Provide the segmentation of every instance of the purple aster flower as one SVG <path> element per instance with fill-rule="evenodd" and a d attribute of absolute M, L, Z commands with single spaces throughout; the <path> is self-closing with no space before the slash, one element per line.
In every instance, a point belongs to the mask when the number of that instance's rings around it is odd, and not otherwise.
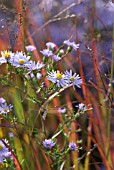
<path fill-rule="evenodd" d="M 48 50 L 50 49 L 45 49 L 42 51 L 40 51 L 44 56 L 48 58 L 52 56 L 53 55 L 52 51 Z"/>
<path fill-rule="evenodd" d="M 69 73 L 66 69 L 65 73 L 66 79 L 68 84 L 72 83 L 73 85 L 74 91 L 75 89 L 74 85 L 75 85 L 80 88 L 81 82 L 82 84 L 82 78 L 81 80 L 78 74 L 77 76 L 75 72 L 73 76 L 72 70 L 71 69 Z"/>
<path fill-rule="evenodd" d="M 57 61 L 61 60 L 61 57 L 57 56 L 58 55 L 53 55 L 52 58 L 55 62 L 59 62 Z"/>
<path fill-rule="evenodd" d="M 30 63 L 29 58 L 30 60 L 30 56 L 25 56 L 27 55 L 22 52 L 16 52 L 13 57 L 12 56 L 9 62 L 13 65 L 13 66 L 22 68 L 27 67 Z"/>
<path fill-rule="evenodd" d="M 53 146 L 54 148 L 54 146 L 56 143 L 52 141 L 54 140 L 50 139 L 45 139 L 42 143 L 45 148 L 47 149 L 51 149 Z"/>
<path fill-rule="evenodd" d="M 28 52 L 29 52 L 33 51 L 37 48 L 32 45 L 29 45 L 25 47 Z"/>
<path fill-rule="evenodd" d="M 70 142 L 69 144 L 69 148 L 71 151 L 75 151 L 77 148 L 76 144 L 74 142 Z"/>
<path fill-rule="evenodd" d="M 79 49 L 79 44 L 77 44 L 74 42 L 70 42 L 69 40 L 65 40 L 63 43 L 69 46 L 70 48 L 71 46 L 71 51 L 73 49 L 77 51 L 78 47 Z"/>
<path fill-rule="evenodd" d="M 34 70 L 38 70 L 44 67 L 46 65 L 42 63 L 39 63 L 39 60 L 36 64 L 34 60 L 34 63 L 32 60 L 28 66 L 27 64 L 28 69 L 30 72 Z"/>
<path fill-rule="evenodd" d="M 63 113 L 67 112 L 66 111 L 66 108 L 58 108 L 58 112 Z"/>
<path fill-rule="evenodd" d="M 78 106 L 79 111 L 86 111 L 87 110 L 87 106 L 86 108 L 85 104 L 81 103 L 76 106 L 77 108 Z"/>
<path fill-rule="evenodd" d="M 5 64 L 3 63 L 7 63 L 7 61 L 4 57 L 0 57 L 0 65 Z"/>
<path fill-rule="evenodd" d="M 52 49 L 52 50 L 57 46 L 53 43 L 51 42 L 47 42 L 49 43 L 46 43 L 47 48 Z"/>
<path fill-rule="evenodd" d="M 5 114 L 9 113 L 12 109 L 12 107 L 14 106 L 10 105 L 9 106 L 5 103 L 1 105 L 0 108 L 0 114 Z"/>
<path fill-rule="evenodd" d="M 65 78 L 65 75 L 61 73 L 59 73 L 61 72 L 57 70 L 57 71 L 52 70 L 52 72 L 49 72 L 47 78 L 49 80 L 53 82 L 54 83 L 56 83 L 57 87 L 63 86 L 61 87 L 63 87 L 67 85 Z"/>
<path fill-rule="evenodd" d="M 0 105 L 6 102 L 7 101 L 3 98 L 0 98 Z"/>
<path fill-rule="evenodd" d="M 2 163 L 3 162 L 5 158 L 7 158 L 11 156 L 11 153 L 8 149 L 4 144 L 1 139 L 0 141 L 0 163 Z"/>

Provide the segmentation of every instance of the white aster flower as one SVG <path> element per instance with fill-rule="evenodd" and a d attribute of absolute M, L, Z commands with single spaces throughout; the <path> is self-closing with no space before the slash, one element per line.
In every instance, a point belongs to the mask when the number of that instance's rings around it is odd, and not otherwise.
<path fill-rule="evenodd" d="M 26 54 L 22 52 L 16 52 L 12 58 L 11 56 L 10 62 L 13 66 L 22 68 L 27 67 L 30 63 L 29 58 L 30 60 L 30 56 L 26 56 Z"/>
<path fill-rule="evenodd" d="M 52 72 L 49 72 L 47 78 L 49 80 L 56 84 L 57 87 L 61 87 L 60 86 L 64 87 L 68 84 L 66 82 L 65 75 L 61 73 L 59 73 L 61 72 L 57 70 L 57 71 L 52 70 Z"/>
<path fill-rule="evenodd" d="M 82 79 L 80 78 L 78 74 L 75 73 L 73 74 L 71 69 L 68 73 L 67 69 L 65 72 L 66 79 L 68 84 L 72 83 L 73 85 L 74 91 L 75 89 L 75 87 L 76 85 L 79 89 L 82 82 Z"/>

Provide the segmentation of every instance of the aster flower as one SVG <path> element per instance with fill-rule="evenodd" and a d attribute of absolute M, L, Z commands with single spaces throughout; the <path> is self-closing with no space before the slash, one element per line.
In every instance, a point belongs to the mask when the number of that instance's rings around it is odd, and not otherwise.
<path fill-rule="evenodd" d="M 75 151 L 77 148 L 76 144 L 74 142 L 70 142 L 69 144 L 69 148 L 71 151 Z"/>
<path fill-rule="evenodd" d="M 3 103 L 0 107 L 0 114 L 6 114 L 10 112 L 12 109 L 13 107 L 10 103 L 9 107 L 6 103 L 4 105 Z"/>
<path fill-rule="evenodd" d="M 6 102 L 7 101 L 3 98 L 0 98 L 0 105 Z"/>
<path fill-rule="evenodd" d="M 47 78 L 49 80 L 53 82 L 54 83 L 56 83 L 57 87 L 63 86 L 61 87 L 63 87 L 67 85 L 66 83 L 65 76 L 64 74 L 60 73 L 61 72 L 57 70 L 57 71 L 52 70 L 52 72 L 49 72 Z"/>
<path fill-rule="evenodd" d="M 34 70 L 38 70 L 44 67 L 46 65 L 42 63 L 39 63 L 39 60 L 36 64 L 34 60 L 34 62 L 32 61 L 27 65 L 29 72 L 30 70 L 30 72 Z"/>
<path fill-rule="evenodd" d="M 63 43 L 69 46 L 67 47 L 70 47 L 70 52 L 73 48 L 76 52 L 79 47 L 79 44 L 77 44 L 74 42 L 70 42 L 69 40 L 65 40 Z"/>
<path fill-rule="evenodd" d="M 29 52 L 33 51 L 37 48 L 32 45 L 29 45 L 25 47 L 28 52 Z"/>
<path fill-rule="evenodd" d="M 50 49 L 45 49 L 42 51 L 40 51 L 44 56 L 48 58 L 52 56 L 53 55 L 52 51 L 48 50 Z"/>
<path fill-rule="evenodd" d="M 0 59 L 0 65 L 4 63 L 5 63 L 9 62 L 10 58 L 15 54 L 10 51 L 4 50 L 6 51 L 1 51 L 2 58 L 1 56 Z"/>
<path fill-rule="evenodd" d="M 78 106 L 79 111 L 86 111 L 87 110 L 87 106 L 86 108 L 85 104 L 81 103 L 76 106 L 77 108 Z"/>
<path fill-rule="evenodd" d="M 2 163 L 3 162 L 5 158 L 11 157 L 11 153 L 8 149 L 4 144 L 1 139 L 0 142 L 0 163 Z"/>
<path fill-rule="evenodd" d="M 51 49 L 52 50 L 57 46 L 55 44 L 51 42 L 47 42 L 46 44 L 47 48 Z"/>
<path fill-rule="evenodd" d="M 71 69 L 69 73 L 66 69 L 65 73 L 66 79 L 68 84 L 72 83 L 73 85 L 74 91 L 75 89 L 74 85 L 75 86 L 76 86 L 80 88 L 81 82 L 82 84 L 82 78 L 81 80 L 78 74 L 77 76 L 75 72 L 73 76 L 72 70 Z"/>
<path fill-rule="evenodd" d="M 7 61 L 4 57 L 0 57 L 0 65 L 5 64 L 3 63 L 7 63 Z"/>
<path fill-rule="evenodd" d="M 29 58 L 30 60 L 30 56 L 26 56 L 26 54 L 22 52 L 16 52 L 12 58 L 11 56 L 10 62 L 13 66 L 22 68 L 27 67 L 30 63 Z"/>
<path fill-rule="evenodd" d="M 52 146 L 53 148 L 56 143 L 52 141 L 54 140 L 50 139 L 45 139 L 42 143 L 45 148 L 48 149 L 52 149 Z"/>
<path fill-rule="evenodd" d="M 65 113 L 66 112 L 66 108 L 58 108 L 58 112 L 61 113 Z"/>
<path fill-rule="evenodd" d="M 61 60 L 61 57 L 57 56 L 58 55 L 53 55 L 52 58 L 55 62 L 59 62 L 57 61 Z"/>
<path fill-rule="evenodd" d="M 13 106 L 11 104 L 8 106 L 5 99 L 4 98 L 0 98 L 0 114 L 5 114 L 9 113 L 12 109 Z"/>
<path fill-rule="evenodd" d="M 5 51 L 1 51 L 2 58 L 3 56 L 6 60 L 7 61 L 15 54 L 13 53 L 12 52 L 8 50 L 8 52 L 6 49 Z"/>

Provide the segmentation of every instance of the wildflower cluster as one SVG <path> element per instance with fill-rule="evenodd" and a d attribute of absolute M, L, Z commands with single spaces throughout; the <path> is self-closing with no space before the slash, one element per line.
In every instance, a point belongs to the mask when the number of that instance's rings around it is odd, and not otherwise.
<path fill-rule="evenodd" d="M 24 82 L 24 91 L 21 87 L 21 91 L 24 95 L 24 98 L 29 99 L 36 104 L 39 110 L 37 115 L 35 121 L 31 123 L 32 125 L 27 124 L 28 127 L 30 127 L 30 136 L 32 135 L 34 131 L 34 127 L 39 113 L 43 112 L 43 109 L 46 110 L 48 102 L 52 100 L 55 97 L 62 91 L 69 87 L 69 86 L 73 86 L 73 87 L 75 91 L 75 86 L 79 88 L 81 87 L 82 81 L 82 80 L 79 75 L 75 73 L 73 74 L 72 70 L 69 71 L 67 70 L 62 73 L 60 70 L 56 69 L 56 62 L 57 62 L 62 59 L 62 57 L 69 53 L 72 50 L 76 50 L 79 48 L 79 44 L 76 44 L 68 40 L 63 43 L 64 44 L 68 46 L 66 53 L 62 48 L 58 49 L 58 48 L 54 43 L 50 42 L 46 43 L 46 49 L 40 51 L 43 55 L 43 62 L 35 61 L 32 60 L 32 51 L 36 49 L 36 47 L 29 45 L 25 47 L 27 53 L 20 51 L 13 52 L 11 51 L 1 51 L 0 64 L 1 65 L 5 65 L 7 70 L 8 74 L 6 77 L 0 75 L 2 85 L 3 80 L 4 78 L 4 83 L 8 78 L 9 82 L 5 84 L 9 85 L 13 85 L 14 81 L 11 81 L 12 75 L 16 75 L 21 77 Z M 74 151 L 78 149 L 77 145 L 73 142 L 70 142 L 64 150 L 62 154 L 61 151 L 57 144 L 56 139 L 52 140 L 62 132 L 64 132 L 64 122 L 63 124 L 60 128 L 60 131 L 55 134 L 52 139 L 45 139 L 42 143 L 43 149 L 48 153 L 50 157 L 54 158 L 54 163 L 57 164 L 59 163 L 57 161 L 59 153 L 61 155 L 59 160 L 62 161 L 63 157 L 65 157 L 70 151 Z M 5 99 L 1 97 L 0 100 L 0 113 L 1 115 L 6 115 L 12 110 L 13 106 L 10 104 L 8 105 Z M 11 152 L 8 151 L 8 149 L 1 140 L 0 143 L 0 162 L 1 164 L 4 160 L 4 159 L 11 156 Z M 66 125 L 70 130 L 71 128 L 70 127 L 72 122 L 76 120 L 76 116 L 74 115 L 70 115 L 72 116 L 65 118 Z M 21 116 L 15 113 L 16 118 L 12 118 L 8 115 L 9 116 L 7 119 L 14 123 L 17 124 L 20 117 Z M 64 107 L 59 107 L 58 112 L 63 114 L 64 115 L 67 111 L 68 110 Z M 28 92 L 28 88 L 29 84 L 35 93 L 35 97 L 32 97 L 32 94 Z M 50 82 L 49 87 L 45 87 L 45 79 L 49 80 Z M 11 133 L 9 137 L 12 138 L 12 133 Z M 22 112 L 18 111 L 21 112 L 18 114 L 23 114 Z M 44 73 L 42 70 L 44 67 Z M 53 152 L 49 151 L 53 149 Z M 22 116 L 26 118 L 27 117 L 22 115 Z M 14 139 L 16 137 L 14 136 L 13 136 Z M 70 135 L 70 131 L 68 135 Z M 20 107 L 17 108 L 20 109 Z M 5 116 L 3 117 L 6 118 Z M 27 123 L 29 122 L 28 120 Z"/>
<path fill-rule="evenodd" d="M 69 154 L 73 151 L 77 151 L 81 149 L 75 142 L 68 142 L 70 143 L 66 146 L 68 147 L 65 147 L 63 146 L 64 149 L 61 150 L 59 146 L 58 144 L 57 146 L 57 142 L 53 141 L 56 139 L 45 139 L 42 143 L 44 150 L 46 153 L 48 155 L 52 158 L 53 162 L 51 166 L 53 168 L 58 164 L 62 164 L 63 160 L 65 159 L 67 154 Z"/>
<path fill-rule="evenodd" d="M 3 51 L 1 52 L 2 56 L 1 58 L 0 56 L 0 65 L 4 63 L 9 63 L 13 66 L 17 68 L 23 68 L 27 70 L 31 70 L 31 71 L 36 69 L 40 69 L 45 65 L 42 65 L 42 62 L 40 65 L 39 61 L 36 65 L 31 59 L 30 61 L 30 56 L 28 56 L 24 53 L 22 51 L 20 52 L 16 51 L 18 52 L 13 53 L 10 51 Z"/>
<path fill-rule="evenodd" d="M 54 61 L 57 62 L 62 59 L 61 58 L 58 54 L 56 54 L 58 55 L 54 54 L 54 52 L 56 45 L 54 43 L 50 42 L 48 42 L 47 44 L 46 42 L 47 49 L 42 50 L 44 51 L 39 51 L 45 56 L 43 57 L 50 58 Z M 64 54 L 64 51 L 63 52 Z"/>
<path fill-rule="evenodd" d="M 67 139 L 71 136 L 70 135 L 72 132 L 71 126 L 72 122 L 76 122 L 79 117 L 80 116 L 85 113 L 85 112 L 89 110 L 83 103 L 79 103 L 79 104 L 75 106 L 79 109 L 78 110 L 76 113 L 75 110 L 73 110 L 71 111 L 71 115 L 69 115 L 67 114 L 68 108 L 64 107 L 60 107 L 58 108 L 58 112 L 61 113 L 63 120 L 64 120 L 62 125 L 61 123 L 61 126 L 59 126 L 58 130 L 51 139 L 46 139 L 42 141 L 42 145 L 44 149 L 45 153 L 51 157 L 53 161 L 52 167 L 55 167 L 58 163 L 61 164 L 63 164 L 62 163 L 66 157 L 66 155 L 71 153 L 73 151 L 77 151 L 82 150 L 82 147 L 78 146 L 82 143 L 82 140 L 78 140 L 75 142 L 71 141 L 70 143 L 65 146 L 61 147 L 63 148 L 61 149 L 58 143 L 56 138 L 60 133 L 64 132 L 64 127 L 67 127 L 68 129 L 68 133 L 64 133 L 64 135 L 66 138 Z M 79 129 L 75 130 L 75 131 L 79 132 L 81 131 L 80 127 Z M 65 141 L 67 142 L 67 140 Z M 59 158 L 58 156 L 59 154 Z"/>
<path fill-rule="evenodd" d="M 50 42 L 46 43 L 47 49 L 44 49 L 43 51 L 39 51 L 45 56 L 43 57 L 50 58 L 55 62 L 59 62 L 57 61 L 61 60 L 62 55 L 66 54 L 73 50 L 75 50 L 75 51 L 79 48 L 79 44 L 75 44 L 75 42 L 71 42 L 68 40 L 64 41 L 63 44 L 66 44 L 68 46 L 67 53 L 65 54 L 65 51 L 63 49 L 57 50 L 55 50 L 56 46 L 54 43 Z"/>

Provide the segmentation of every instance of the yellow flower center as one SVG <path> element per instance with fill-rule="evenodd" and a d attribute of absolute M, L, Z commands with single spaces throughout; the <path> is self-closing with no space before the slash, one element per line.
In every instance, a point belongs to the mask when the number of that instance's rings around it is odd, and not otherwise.
<path fill-rule="evenodd" d="M 1 53 L 4 58 L 9 59 L 11 56 L 12 52 L 8 51 L 2 51 Z"/>
<path fill-rule="evenodd" d="M 5 107 L 4 112 L 7 112 L 7 108 L 6 109 Z"/>
<path fill-rule="evenodd" d="M 62 74 L 58 73 L 56 73 L 56 78 L 58 79 L 62 79 Z"/>
<path fill-rule="evenodd" d="M 4 146 L 0 145 L 0 151 L 4 148 L 2 147 Z"/>
<path fill-rule="evenodd" d="M 24 60 L 22 59 L 20 59 L 19 62 L 19 64 L 23 65 L 24 64 Z"/>
<path fill-rule="evenodd" d="M 69 79 L 73 82 L 75 80 L 74 77 L 72 77 Z"/>

